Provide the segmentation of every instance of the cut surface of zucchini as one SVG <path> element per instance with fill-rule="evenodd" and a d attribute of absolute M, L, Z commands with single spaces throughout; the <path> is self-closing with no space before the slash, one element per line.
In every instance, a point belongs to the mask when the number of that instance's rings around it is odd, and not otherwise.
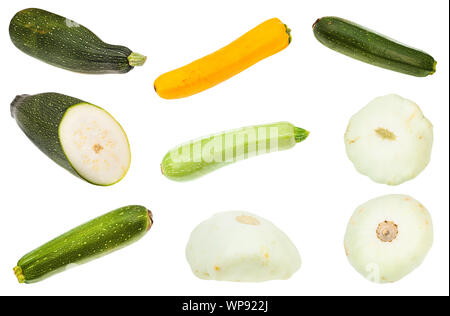
<path fill-rule="evenodd" d="M 59 127 L 59 134 L 62 147 L 65 154 L 73 167 L 80 176 L 90 182 L 101 185 L 110 185 L 119 181 L 124 177 L 128 170 L 131 162 L 131 157 L 128 139 L 122 128 L 116 120 L 108 113 L 102 109 L 93 105 L 86 103 L 80 103 L 69 108 L 65 114 Z"/>

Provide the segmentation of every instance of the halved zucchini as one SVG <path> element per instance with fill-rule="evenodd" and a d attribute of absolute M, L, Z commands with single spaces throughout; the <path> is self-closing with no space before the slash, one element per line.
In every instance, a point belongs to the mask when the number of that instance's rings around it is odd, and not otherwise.
<path fill-rule="evenodd" d="M 11 106 L 11 112 L 18 124 L 31 141 L 43 152 L 58 164 L 77 176 L 93 184 L 100 185 L 111 185 L 121 180 L 129 169 L 131 158 L 129 143 L 126 135 L 119 123 L 108 113 L 99 107 L 71 97 L 54 93 L 45 93 L 33 96 L 25 95 L 16 97 Z"/>

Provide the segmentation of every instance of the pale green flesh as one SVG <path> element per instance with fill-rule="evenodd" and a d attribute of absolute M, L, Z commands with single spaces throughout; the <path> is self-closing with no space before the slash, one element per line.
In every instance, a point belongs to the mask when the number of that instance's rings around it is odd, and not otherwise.
<path fill-rule="evenodd" d="M 107 112 L 100 108 L 86 103 L 80 103 L 69 108 L 62 119 L 59 128 L 59 134 L 61 145 L 66 156 L 72 166 L 81 177 L 92 183 L 100 185 L 110 185 L 119 181 L 124 177 L 128 170 L 130 165 L 131 159 L 129 144 L 126 135 L 120 125 Z"/>

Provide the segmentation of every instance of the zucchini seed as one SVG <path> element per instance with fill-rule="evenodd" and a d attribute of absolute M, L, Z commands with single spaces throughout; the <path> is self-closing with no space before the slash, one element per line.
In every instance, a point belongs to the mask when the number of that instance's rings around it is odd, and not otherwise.
<path fill-rule="evenodd" d="M 100 151 L 104 149 L 104 147 L 99 144 L 95 144 L 93 147 L 94 152 L 97 154 L 99 154 Z"/>

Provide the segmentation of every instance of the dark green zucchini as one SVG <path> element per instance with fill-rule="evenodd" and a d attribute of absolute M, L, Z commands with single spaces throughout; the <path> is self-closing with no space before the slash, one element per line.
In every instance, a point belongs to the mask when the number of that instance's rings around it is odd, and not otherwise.
<path fill-rule="evenodd" d="M 119 182 L 126 174 L 131 162 L 131 156 L 129 144 L 126 134 L 118 122 L 107 112 L 99 107 L 72 97 L 56 93 L 44 93 L 36 95 L 25 95 L 17 96 L 11 104 L 11 114 L 19 126 L 29 139 L 44 153 L 56 163 L 74 175 L 90 183 L 105 186 Z"/>
<path fill-rule="evenodd" d="M 146 57 L 133 52 L 126 47 L 108 44 L 104 42 L 88 29 L 69 19 L 41 9 L 31 8 L 18 12 L 10 22 L 9 31 L 10 37 L 15 46 L 27 54 L 54 66 L 76 72 L 93 74 L 126 73 L 135 67 L 145 64 Z"/>
<path fill-rule="evenodd" d="M 414 76 L 423 77 L 433 74 L 436 70 L 436 62 L 433 57 L 422 51 L 406 46 L 352 22 L 336 17 L 323 17 L 315 22 L 313 26 L 314 35 L 321 43 L 331 49 L 358 60 L 383 68 Z"/>
<path fill-rule="evenodd" d="M 133 205 L 120 208 L 90 221 L 62 235 L 27 254 L 18 261 L 17 266 L 13 269 L 17 278 L 20 283 L 32 283 L 40 281 L 52 275 L 63 271 L 71 266 L 85 263 L 89 261 L 105 255 L 124 247 L 136 241 L 145 235 L 153 224 L 152 213 L 142 206 Z"/>

